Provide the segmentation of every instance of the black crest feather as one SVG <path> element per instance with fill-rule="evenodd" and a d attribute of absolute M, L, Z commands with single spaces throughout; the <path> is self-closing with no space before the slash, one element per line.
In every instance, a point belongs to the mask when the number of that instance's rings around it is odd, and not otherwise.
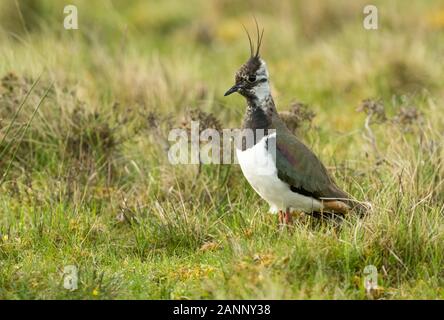
<path fill-rule="evenodd" d="M 254 18 L 256 26 L 257 36 L 257 45 L 255 57 L 259 57 L 260 53 L 260 49 L 264 32 L 264 28 L 263 27 L 261 33 L 259 30 L 259 26 L 257 21 L 255 17 Z"/>
<path fill-rule="evenodd" d="M 246 27 L 242 24 L 243 27 L 247 35 L 249 41 L 250 49 L 250 57 L 253 57 L 254 51 L 254 46 L 251 39 L 250 35 Z"/>
<path fill-rule="evenodd" d="M 264 28 L 263 27 L 261 32 L 257 21 L 255 17 L 254 18 L 256 26 L 257 39 L 257 43 L 256 50 L 250 35 L 246 27 L 242 24 L 243 27 L 247 35 L 249 41 L 250 49 L 250 58 L 258 58 L 260 55 L 260 50 L 262 42 L 264 32 Z"/>

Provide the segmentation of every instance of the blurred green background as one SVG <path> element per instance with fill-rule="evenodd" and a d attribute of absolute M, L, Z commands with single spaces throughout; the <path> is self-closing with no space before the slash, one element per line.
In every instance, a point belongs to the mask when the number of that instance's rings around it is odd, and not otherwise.
<path fill-rule="evenodd" d="M 269 65 L 276 96 L 283 108 L 295 98 L 324 109 L 335 108 L 345 111 L 351 111 L 363 97 L 389 97 L 394 94 L 417 93 L 424 89 L 441 92 L 443 85 L 442 75 L 444 20 L 444 8 L 441 1 L 412 1 L 407 5 L 402 1 L 374 1 L 379 11 L 379 30 L 365 30 L 362 25 L 364 1 L 281 1 L 274 3 L 266 1 L 236 1 L 226 0 L 181 2 L 177 1 L 70 1 L 78 7 L 79 31 L 67 31 L 63 29 L 63 8 L 67 1 L 4 0 L 0 5 L 2 52 L 1 71 L 23 71 L 35 75 L 45 68 L 52 73 L 63 73 L 63 78 L 91 86 L 91 90 L 98 92 L 99 88 L 92 88 L 104 84 L 111 85 L 107 90 L 100 90 L 101 95 L 108 94 L 119 101 L 140 99 L 146 102 L 164 93 L 149 82 L 159 76 L 160 68 L 166 68 L 172 84 L 184 90 L 185 100 L 179 100 L 185 104 L 194 102 L 188 98 L 197 87 L 210 93 L 216 101 L 225 104 L 227 100 L 221 101 L 221 92 L 230 85 L 236 68 L 248 57 L 247 40 L 242 23 L 254 34 L 254 16 L 265 29 L 263 56 Z M 239 106 L 240 99 L 229 99 L 229 104 Z"/>

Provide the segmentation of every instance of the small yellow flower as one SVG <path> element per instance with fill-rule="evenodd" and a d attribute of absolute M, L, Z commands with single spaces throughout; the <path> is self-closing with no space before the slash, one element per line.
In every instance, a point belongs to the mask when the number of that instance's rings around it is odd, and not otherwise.
<path fill-rule="evenodd" d="M 101 293 L 100 292 L 98 288 L 94 288 L 93 292 L 92 290 L 92 294 L 93 296 L 97 296 Z"/>
<path fill-rule="evenodd" d="M 246 238 L 250 238 L 253 234 L 253 230 L 250 228 L 248 228 L 244 230 L 244 234 Z"/>
<path fill-rule="evenodd" d="M 435 28 L 443 28 L 444 26 L 444 9 L 441 9 L 429 14 L 427 17 L 428 24 Z"/>
<path fill-rule="evenodd" d="M 4 236 L 3 234 L 2 240 L 4 241 L 8 241 L 9 237 L 6 233 Z"/>
<path fill-rule="evenodd" d="M 200 251 L 212 251 L 216 250 L 220 248 L 220 243 L 216 242 L 217 241 L 214 241 L 210 242 L 206 242 L 201 246 Z"/>

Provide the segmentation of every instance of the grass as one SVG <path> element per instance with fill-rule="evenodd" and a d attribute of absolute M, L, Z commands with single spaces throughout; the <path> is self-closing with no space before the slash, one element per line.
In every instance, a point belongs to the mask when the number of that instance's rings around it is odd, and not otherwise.
<path fill-rule="evenodd" d="M 5 0 L 0 5 L 0 56 L 0 177 L 0 299 L 245 299 L 250 298 L 291 299 L 444 299 L 444 238 L 443 93 L 444 7 L 437 1 L 413 1 L 407 8 L 402 1 L 374 1 L 379 10 L 380 30 L 367 32 L 362 26 L 364 1 L 280 2 L 271 6 L 270 2 L 193 1 L 193 5 L 169 1 L 158 2 L 134 1 L 127 6 L 115 1 L 70 1 L 78 6 L 80 30 L 63 30 L 63 2 Z M 292 232 L 278 232 L 276 217 L 266 214 L 267 206 L 250 188 L 236 165 L 169 165 L 165 153 L 167 130 L 183 126 L 196 117 L 208 126 L 239 127 L 245 106 L 240 96 L 224 98 L 222 93 L 232 84 L 235 70 L 248 56 L 248 47 L 242 24 L 253 27 L 252 12 L 265 28 L 263 55 L 268 64 L 278 109 L 291 117 L 295 100 L 303 103 L 305 113 L 293 115 L 301 122 L 294 129 L 327 165 L 340 186 L 362 200 L 373 203 L 373 213 L 363 218 L 351 216 L 339 221 L 324 221 L 305 217 L 298 220 Z M 365 266 L 377 266 L 379 291 L 368 296 L 363 287 Z M 63 288 L 63 270 L 68 264 L 79 267 L 79 286 L 74 292 Z"/>

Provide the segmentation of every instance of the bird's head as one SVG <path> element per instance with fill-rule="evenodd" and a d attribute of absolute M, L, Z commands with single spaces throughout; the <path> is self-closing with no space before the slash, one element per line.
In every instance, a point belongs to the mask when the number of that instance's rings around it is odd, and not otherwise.
<path fill-rule="evenodd" d="M 263 30 L 259 34 L 259 29 L 256 23 L 257 29 L 257 46 L 255 51 L 255 49 L 248 31 L 246 31 L 249 40 L 250 48 L 250 57 L 239 69 L 236 73 L 235 78 L 235 83 L 223 96 L 227 96 L 233 93 L 238 92 L 247 99 L 260 101 L 269 96 L 270 94 L 269 75 L 265 61 L 260 56 L 260 50 L 263 34 Z"/>

